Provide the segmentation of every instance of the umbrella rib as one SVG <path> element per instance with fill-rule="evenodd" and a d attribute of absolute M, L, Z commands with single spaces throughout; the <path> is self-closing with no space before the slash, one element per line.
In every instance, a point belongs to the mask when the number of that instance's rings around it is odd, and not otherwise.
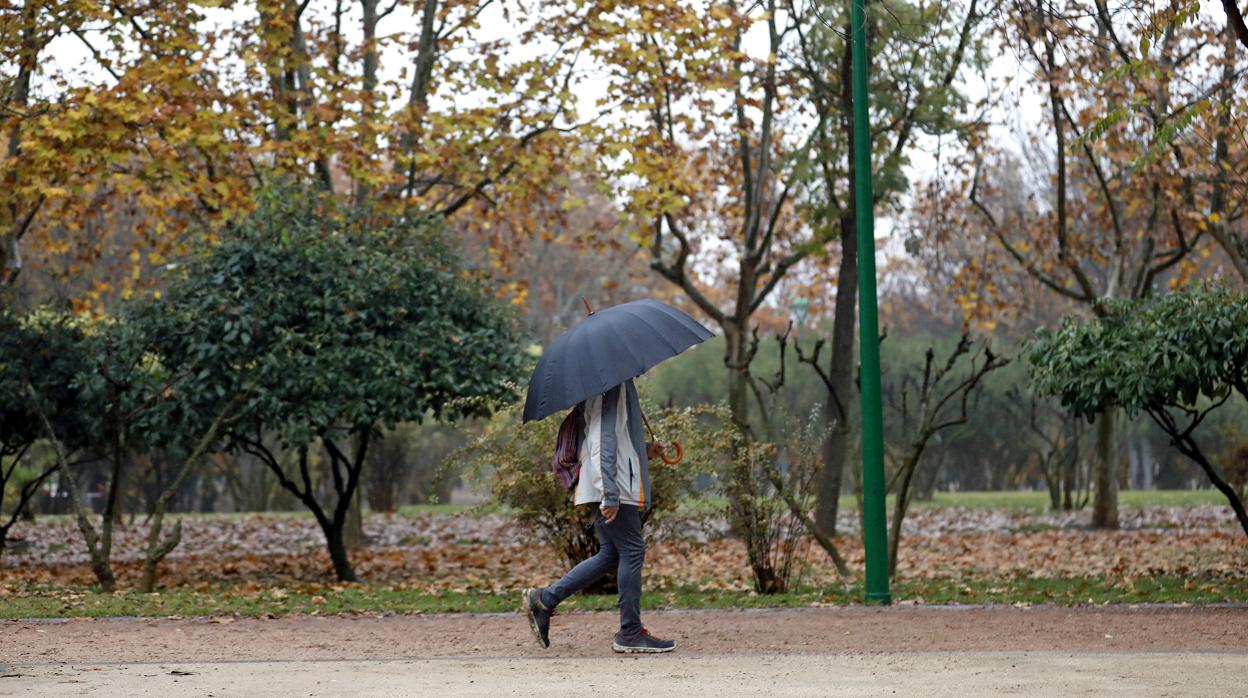
<path fill-rule="evenodd" d="M 658 333 L 658 337 L 662 339 L 669 351 L 673 352 L 673 356 L 685 351 L 676 344 L 675 344 L 670 337 L 663 333 Z M 649 318 L 641 314 L 633 312 L 631 308 L 625 308 L 620 305 L 621 313 L 637 318 L 648 325 L 649 323 Z M 678 326 L 681 330 L 688 331 L 682 324 Z M 664 314 L 662 316 L 675 320 L 669 315 Z"/>
<path fill-rule="evenodd" d="M 632 345 L 617 329 L 614 325 L 610 325 L 605 328 L 610 331 L 616 338 L 625 351 L 631 356 L 635 364 L 641 367 L 640 372 L 621 381 L 620 383 L 629 380 L 640 375 L 650 368 L 643 359 L 637 356 L 633 349 Z M 608 386 L 610 388 L 615 386 Z"/>

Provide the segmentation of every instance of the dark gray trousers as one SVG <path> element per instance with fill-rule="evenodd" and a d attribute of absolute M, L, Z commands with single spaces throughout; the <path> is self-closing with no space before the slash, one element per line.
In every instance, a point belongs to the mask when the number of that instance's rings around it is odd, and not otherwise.
<path fill-rule="evenodd" d="M 620 599 L 621 632 L 627 636 L 641 632 L 640 606 L 645 546 L 638 506 L 622 505 L 613 523 L 606 523 L 599 510 L 595 518 L 595 531 L 601 548 L 596 555 L 580 563 L 560 579 L 542 592 L 542 603 L 551 611 L 561 602 L 576 592 L 588 586 L 612 570 L 616 570 Z"/>

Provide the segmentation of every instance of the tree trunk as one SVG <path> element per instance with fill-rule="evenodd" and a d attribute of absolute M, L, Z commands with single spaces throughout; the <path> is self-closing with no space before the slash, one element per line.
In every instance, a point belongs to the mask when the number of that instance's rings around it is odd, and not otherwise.
<path fill-rule="evenodd" d="M 379 55 L 376 34 L 379 0 L 361 0 L 363 37 L 362 50 L 362 81 L 363 93 L 361 109 L 362 115 L 363 147 L 366 157 L 371 157 L 375 149 L 375 137 L 376 87 L 378 83 Z M 354 197 L 357 202 L 367 201 L 371 194 L 371 187 L 365 182 L 356 182 Z"/>
<path fill-rule="evenodd" d="M 1122 457 L 1123 453 L 1122 444 L 1118 445 L 1115 461 L 1116 470 L 1119 492 L 1132 490 L 1131 475 L 1132 445 L 1129 440 L 1125 445 L 1126 458 Z M 1117 425 L 1119 428 L 1123 425 Z"/>
<path fill-rule="evenodd" d="M 344 536 L 344 526 L 325 519 L 325 521 L 320 522 L 324 534 L 336 577 L 339 581 L 348 582 L 356 582 L 357 578 L 351 564 Z"/>
<path fill-rule="evenodd" d="M 395 159 L 395 172 L 404 176 L 405 182 L 402 189 L 405 198 L 411 197 L 415 192 L 416 169 L 412 159 L 417 146 L 417 120 L 423 116 L 432 80 L 432 72 L 437 52 L 437 32 L 438 0 L 423 0 L 419 42 L 413 69 L 413 74 L 400 144 L 401 156 Z"/>
<path fill-rule="evenodd" d="M 357 487 L 352 496 L 350 506 L 347 513 L 344 535 L 345 546 L 350 550 L 358 550 L 365 547 L 366 541 L 362 520 L 362 508 L 361 499 L 363 495 L 361 487 Z"/>
<path fill-rule="evenodd" d="M 749 354 L 746 328 L 739 323 L 724 325 L 726 339 L 725 364 L 727 371 L 729 408 L 734 427 L 743 434 L 750 433 L 748 404 L 749 396 L 748 373 Z"/>
<path fill-rule="evenodd" d="M 926 437 L 921 437 L 919 441 L 912 447 L 910 455 L 903 466 L 903 470 L 899 487 L 896 493 L 894 512 L 888 544 L 888 568 L 890 577 L 895 577 L 896 573 L 899 545 L 903 522 L 907 513 L 910 496 L 910 487 L 912 478 L 927 442 Z"/>
<path fill-rule="evenodd" d="M 841 249 L 829 371 L 829 388 L 827 415 L 831 428 L 824 445 L 824 467 L 821 475 L 816 506 L 816 522 L 822 530 L 834 536 L 846 456 L 849 450 L 851 437 L 850 402 L 854 386 L 856 310 L 859 276 L 855 202 L 857 186 L 855 149 L 850 147 L 845 150 L 845 169 L 847 180 L 846 203 L 839 218 Z M 853 143 L 853 121 L 848 117 L 853 111 L 851 69 L 852 65 L 851 46 L 846 41 L 839 65 L 841 91 L 839 97 L 841 110 L 840 129 L 846 143 Z M 835 190 L 835 179 L 829 167 L 824 167 L 825 184 L 830 196 Z"/>
<path fill-rule="evenodd" d="M 1233 168 L 1220 165 L 1231 165 L 1228 140 L 1234 136 L 1230 120 L 1232 105 L 1238 82 L 1235 76 L 1238 46 L 1228 25 L 1224 39 L 1227 43 L 1221 76 L 1222 88 L 1219 95 L 1218 128 L 1214 143 L 1214 163 L 1219 165 L 1210 199 L 1210 213 L 1216 213 L 1224 219 L 1209 224 L 1208 231 L 1224 251 L 1243 281 L 1248 281 L 1248 235 L 1236 231 L 1234 226 L 1227 223 L 1225 216 L 1229 193 L 1233 198 L 1236 185 L 1229 181 L 1228 173 Z M 1234 8 L 1233 0 L 1223 0 L 1229 12 Z"/>
<path fill-rule="evenodd" d="M 323 528 L 336 575 L 339 581 L 356 582 L 357 578 L 349 559 L 349 551 L 352 547 L 351 535 L 358 536 L 356 548 L 363 543 L 362 518 L 360 511 L 361 474 L 367 455 L 370 439 L 368 431 L 355 430 L 351 433 L 352 454 L 349 458 L 341 452 L 332 440 L 328 439 L 324 442 L 331 456 L 331 467 L 337 472 L 340 463 L 345 469 L 346 480 L 342 488 L 335 482 L 338 498 L 332 516 L 322 521 Z"/>
<path fill-rule="evenodd" d="M 101 554 L 101 547 L 99 537 L 86 512 L 76 480 L 70 468 L 65 454 L 48 418 L 38 406 L 38 398 L 29 382 L 26 387 L 28 395 L 38 411 L 49 442 L 52 446 L 60 473 L 70 492 L 70 503 L 91 559 L 91 568 L 104 591 L 111 593 L 115 588 L 115 581 L 107 554 Z"/>
<path fill-rule="evenodd" d="M 851 218 L 843 217 L 840 221 L 842 252 L 838 276 L 830 362 L 828 376 L 831 386 L 828 392 L 826 414 L 830 429 L 823 448 L 824 465 L 819 484 L 815 522 L 828 536 L 835 536 L 844 468 L 852 432 L 850 420 L 850 400 L 854 390 L 855 353 L 854 348 L 858 276 L 857 259 L 857 240 Z"/>
<path fill-rule="evenodd" d="M 1097 443 L 1097 456 L 1094 462 L 1094 471 L 1095 491 L 1093 507 L 1092 527 L 1102 529 L 1115 529 L 1119 528 L 1117 486 L 1117 437 L 1117 413 L 1111 408 L 1104 411 L 1098 416 Z"/>
<path fill-rule="evenodd" d="M 113 527 L 122 521 L 121 488 L 124 472 L 124 461 L 125 451 L 123 425 L 120 404 L 120 397 L 117 386 L 109 379 L 108 398 L 111 404 L 113 427 L 111 450 L 111 469 L 97 546 L 89 538 L 88 543 L 92 570 L 104 591 L 111 592 L 115 589 L 115 577 L 111 568 L 111 552 L 113 540 Z"/>
<path fill-rule="evenodd" d="M 1062 480 L 1063 500 L 1062 507 L 1064 511 L 1069 511 L 1073 510 L 1073 493 L 1077 476 L 1079 459 L 1079 450 L 1077 447 L 1072 449 L 1070 457 L 1066 459 L 1063 464 L 1063 476 Z"/>
<path fill-rule="evenodd" d="M 1171 437 L 1172 443 L 1181 453 L 1197 463 L 1215 487 L 1225 496 L 1244 532 L 1248 536 L 1248 513 L 1239 494 L 1221 475 L 1204 453 L 1191 434 L 1191 426 L 1184 432 L 1180 432 L 1166 416 L 1164 407 L 1157 411 L 1149 410 L 1150 417 Z"/>
<path fill-rule="evenodd" d="M 21 153 L 21 138 L 22 116 L 14 116 L 10 130 L 4 134 L 5 149 L 9 162 L 5 172 L 0 173 L 0 183 L 12 198 L 0 209 L 0 309 L 12 303 L 10 287 L 22 269 L 19 243 L 40 204 L 32 202 L 32 211 L 21 211 L 18 196 L 12 194 L 16 189 L 18 178 L 17 160 Z M 21 17 L 20 49 L 16 74 L 6 106 L 24 113 L 28 103 L 33 73 L 37 69 L 40 46 L 37 34 L 37 24 L 41 3 L 36 0 L 27 0 L 23 6 Z"/>
<path fill-rule="evenodd" d="M 310 110 L 312 98 L 311 75 L 311 57 L 308 52 L 307 42 L 302 26 L 300 4 L 292 2 L 292 8 L 294 19 L 291 41 L 292 53 L 296 62 L 294 73 L 297 79 L 296 95 L 300 113 L 297 115 L 302 119 Z M 334 191 L 332 172 L 328 156 L 318 153 L 314 159 L 315 170 L 323 188 L 332 195 Z"/>
<path fill-rule="evenodd" d="M 228 415 L 232 414 L 242 396 L 241 394 L 218 415 L 192 451 L 185 459 L 171 482 L 161 488 L 153 506 L 147 541 L 147 547 L 140 577 L 139 590 L 144 593 L 151 593 L 155 586 L 157 565 L 179 545 L 182 533 L 181 520 L 176 521 L 173 530 L 168 538 L 161 540 L 164 517 L 169 506 L 206 453 L 216 440 L 222 424 Z"/>
<path fill-rule="evenodd" d="M 358 474 L 362 471 L 363 463 L 355 463 L 355 468 L 349 469 L 348 477 L 354 481 L 349 493 L 349 507 L 346 513 L 346 521 L 344 533 L 344 541 L 348 550 L 358 550 L 366 546 L 366 536 L 363 528 L 362 505 L 364 487 Z M 352 437 L 353 453 L 360 453 L 360 445 L 358 437 Z"/>
<path fill-rule="evenodd" d="M 1202 457 L 1196 460 L 1216 488 L 1225 496 L 1244 532 L 1248 536 L 1248 513 L 1239 495 L 1223 478 L 1219 476 L 1216 470 L 1208 460 Z"/>
<path fill-rule="evenodd" d="M 35 518 L 30 509 L 30 504 L 42 483 L 46 480 L 57 470 L 58 466 L 54 462 L 52 466 L 48 467 L 36 478 L 28 482 L 18 489 L 17 496 L 17 501 L 9 517 L 0 527 L 0 561 L 2 561 L 7 543 L 9 532 L 19 519 L 24 519 L 34 524 Z M 8 485 L 17 463 L 21 460 L 23 453 L 18 453 L 10 465 L 10 471 L 6 474 L 0 471 L 0 504 L 3 504 L 5 489 Z"/>
<path fill-rule="evenodd" d="M 1045 479 L 1050 501 L 1050 509 L 1053 511 L 1060 511 L 1062 504 L 1061 496 L 1062 476 L 1062 471 L 1064 464 L 1059 461 L 1057 464 L 1046 464 L 1045 471 Z"/>
<path fill-rule="evenodd" d="M 158 564 L 180 544 L 182 530 L 180 520 L 176 521 L 173 529 L 168 538 L 161 540 L 160 535 L 162 531 L 164 514 L 163 506 L 158 505 L 158 511 L 153 514 L 153 520 L 149 529 L 148 545 L 141 571 L 138 588 L 141 593 L 152 593 L 155 588 Z"/>

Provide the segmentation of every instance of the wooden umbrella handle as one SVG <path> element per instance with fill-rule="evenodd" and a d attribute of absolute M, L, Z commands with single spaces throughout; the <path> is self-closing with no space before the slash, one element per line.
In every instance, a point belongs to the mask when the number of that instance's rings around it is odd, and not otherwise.
<path fill-rule="evenodd" d="M 668 465 L 673 465 L 677 464 L 683 460 L 683 448 L 679 442 L 674 441 L 669 445 L 675 449 L 675 455 L 672 459 L 668 457 L 666 447 L 660 455 L 661 459 Z"/>
<path fill-rule="evenodd" d="M 670 459 L 667 455 L 667 448 L 664 448 L 659 457 L 668 465 L 673 465 L 677 464 L 683 460 L 683 448 L 679 442 L 673 441 L 670 445 L 675 449 L 676 453 L 675 457 Z M 657 440 L 645 414 L 643 411 L 642 415 L 645 426 L 652 442 Z"/>

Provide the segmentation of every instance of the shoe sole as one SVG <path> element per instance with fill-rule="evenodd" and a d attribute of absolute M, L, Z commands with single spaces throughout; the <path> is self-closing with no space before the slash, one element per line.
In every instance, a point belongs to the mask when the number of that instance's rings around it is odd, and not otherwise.
<path fill-rule="evenodd" d="M 549 643 L 542 638 L 536 619 L 533 613 L 533 603 L 530 595 L 535 591 L 532 589 L 527 589 L 522 592 L 522 603 L 532 632 L 535 638 L 544 649 L 549 648 Z"/>
<path fill-rule="evenodd" d="M 658 653 L 667 653 L 675 650 L 675 646 L 664 648 L 638 647 L 626 646 L 613 642 L 612 648 L 615 652 L 627 654 Z"/>

